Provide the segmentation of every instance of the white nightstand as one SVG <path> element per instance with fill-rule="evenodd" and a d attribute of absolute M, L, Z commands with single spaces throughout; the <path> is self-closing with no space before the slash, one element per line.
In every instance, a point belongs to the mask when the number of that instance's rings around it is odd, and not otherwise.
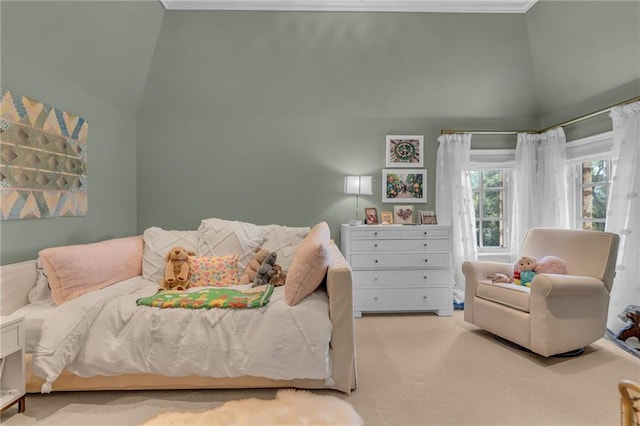
<path fill-rule="evenodd" d="M 451 316 L 453 312 L 451 242 L 452 234 L 450 227 L 437 225 L 370 225 L 352 226 L 344 224 L 341 227 L 341 251 L 353 269 L 353 286 L 354 316 L 358 317 L 365 312 L 433 311 L 442 316 Z"/>
<path fill-rule="evenodd" d="M 24 357 L 24 342 L 25 336 L 24 325 L 24 321 L 23 317 L 12 319 L 2 316 L 0 320 L 1 335 L 0 342 L 0 361 L 2 365 L 0 369 L 0 407 L 2 411 L 18 403 L 18 412 L 25 412 L 25 399 L 26 391 Z"/>

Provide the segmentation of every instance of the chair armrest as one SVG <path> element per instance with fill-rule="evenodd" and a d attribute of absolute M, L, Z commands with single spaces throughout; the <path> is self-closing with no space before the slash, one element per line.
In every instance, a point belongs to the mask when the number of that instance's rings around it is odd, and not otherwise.
<path fill-rule="evenodd" d="M 538 274 L 533 279 L 531 285 L 531 292 L 542 295 L 546 297 L 559 296 L 589 296 L 601 293 L 606 287 L 603 281 L 593 277 L 572 275 L 556 274 Z"/>
<path fill-rule="evenodd" d="M 329 298 L 329 314 L 333 326 L 330 349 L 332 360 L 332 378 L 336 381 L 335 388 L 347 393 L 356 388 L 355 347 L 352 284 L 352 269 L 332 239 L 329 246 L 330 260 L 326 278 L 327 291 Z"/>

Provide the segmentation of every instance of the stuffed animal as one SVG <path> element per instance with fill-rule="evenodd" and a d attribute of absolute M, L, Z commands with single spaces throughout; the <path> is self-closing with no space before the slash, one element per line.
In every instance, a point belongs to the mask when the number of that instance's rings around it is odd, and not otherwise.
<path fill-rule="evenodd" d="M 518 261 L 514 270 L 514 279 L 515 277 L 515 272 L 519 272 L 520 276 L 520 285 L 530 287 L 531 282 L 536 275 L 540 273 L 559 274 L 566 274 L 566 263 L 561 259 L 554 256 L 545 256 L 539 260 L 534 257 L 528 256 L 524 256 Z"/>
<path fill-rule="evenodd" d="M 281 266 L 277 264 L 274 264 L 273 267 L 274 275 L 269 279 L 269 283 L 274 285 L 275 286 L 280 286 L 285 284 L 286 276 L 286 275 Z"/>
<path fill-rule="evenodd" d="M 493 283 L 509 283 L 511 282 L 511 278 L 507 275 L 503 273 L 498 273 L 494 274 L 491 274 L 486 278 L 491 279 Z"/>
<path fill-rule="evenodd" d="M 183 247 L 177 246 L 171 249 L 165 258 L 167 263 L 165 267 L 164 276 L 160 283 L 159 290 L 169 290 L 173 289 L 180 290 L 184 290 L 190 287 L 189 276 L 189 270 L 188 257 L 197 255 L 194 251 L 188 250 Z"/>
<path fill-rule="evenodd" d="M 269 254 L 269 251 L 260 247 L 257 247 L 254 252 L 255 252 L 254 256 L 249 262 L 242 275 L 240 279 L 239 284 L 248 284 L 254 281 L 257 271 L 261 264 L 262 264 Z"/>
<path fill-rule="evenodd" d="M 276 274 L 276 272 L 273 267 L 275 264 L 277 257 L 277 252 L 271 252 L 265 259 L 258 269 L 256 273 L 252 287 L 255 287 L 261 285 L 268 284 L 270 279 Z"/>

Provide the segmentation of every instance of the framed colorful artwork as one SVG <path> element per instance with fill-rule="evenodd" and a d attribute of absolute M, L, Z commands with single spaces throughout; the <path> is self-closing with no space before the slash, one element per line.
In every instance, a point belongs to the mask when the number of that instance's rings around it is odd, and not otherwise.
<path fill-rule="evenodd" d="M 414 223 L 413 219 L 414 215 L 414 205 L 394 205 L 394 219 L 395 223 L 400 224 L 412 224 Z"/>
<path fill-rule="evenodd" d="M 392 202 L 397 203 L 426 203 L 426 187 L 427 169 L 398 170 L 390 169 L 383 169 L 382 174 L 382 203 Z"/>
<path fill-rule="evenodd" d="M 424 163 L 423 152 L 424 154 L 424 136 L 418 136 L 388 135 L 386 138 L 386 167 L 403 167 L 407 168 L 418 167 L 423 167 Z"/>

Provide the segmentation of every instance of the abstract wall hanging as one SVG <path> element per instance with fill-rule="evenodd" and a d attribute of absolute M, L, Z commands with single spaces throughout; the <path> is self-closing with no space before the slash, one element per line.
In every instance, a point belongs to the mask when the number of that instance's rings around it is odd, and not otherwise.
<path fill-rule="evenodd" d="M 88 122 L 84 119 L 5 89 L 0 89 L 0 175 L 1 219 L 29 219 L 62 216 L 85 216 L 87 212 L 87 144 Z"/>

